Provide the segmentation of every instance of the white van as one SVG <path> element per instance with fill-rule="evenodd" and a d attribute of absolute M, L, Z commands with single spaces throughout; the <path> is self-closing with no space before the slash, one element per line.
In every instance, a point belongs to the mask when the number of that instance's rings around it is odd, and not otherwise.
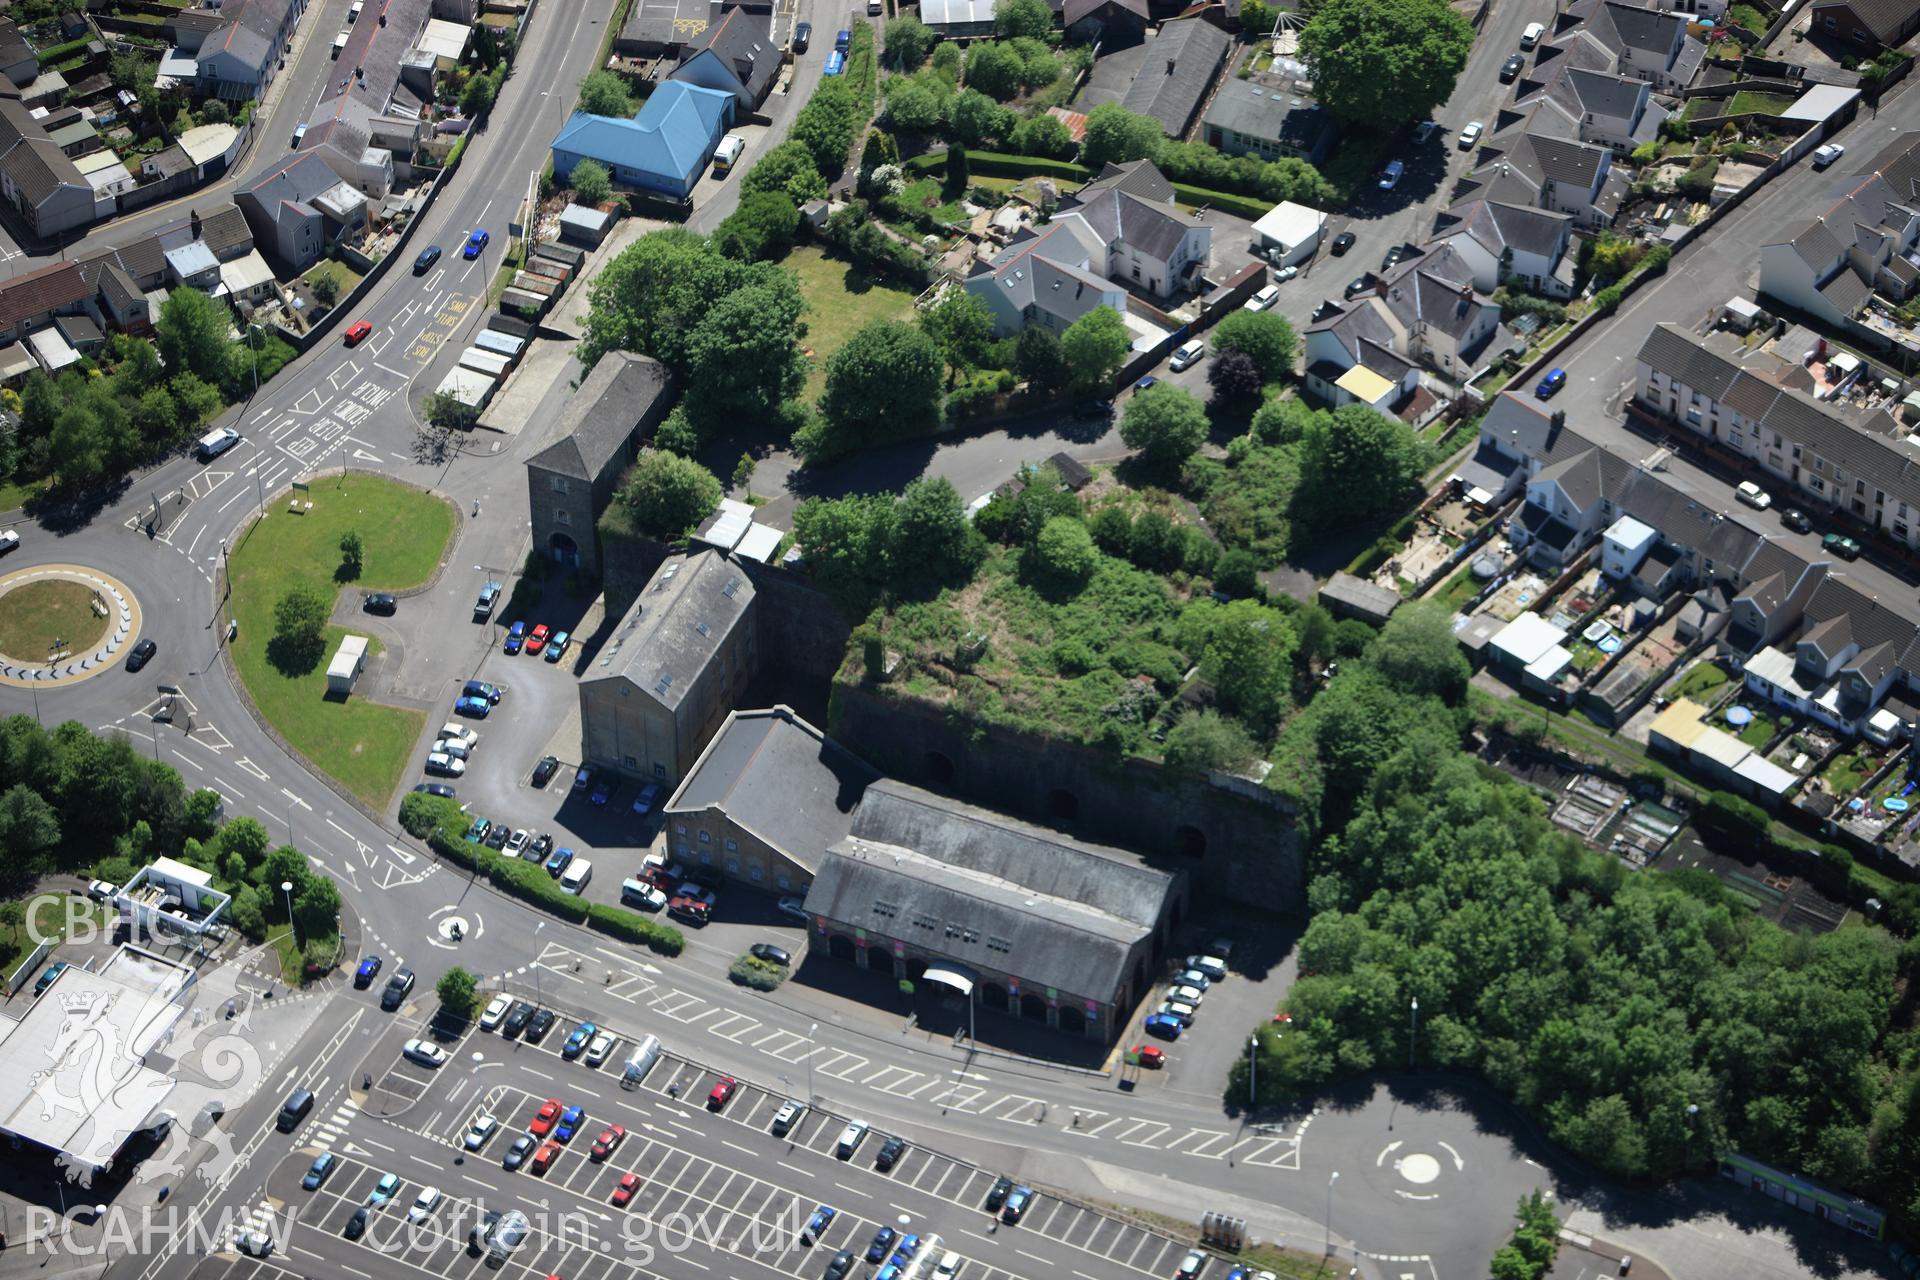
<path fill-rule="evenodd" d="M 1182 371 L 1199 361 L 1206 353 L 1206 345 L 1203 340 L 1195 339 L 1180 346 L 1174 353 L 1170 362 L 1170 368 L 1175 372 Z"/>
<path fill-rule="evenodd" d="M 1520 41 L 1520 48 L 1524 50 L 1531 50 L 1536 46 L 1544 34 L 1544 24 L 1537 22 L 1532 22 L 1524 29 Z"/>
<path fill-rule="evenodd" d="M 332 45 L 331 57 L 336 61 L 349 43 L 350 33 L 346 31 L 338 33 Z"/>
<path fill-rule="evenodd" d="M 592 875 L 592 865 L 591 860 L 576 858 L 569 863 L 560 879 L 560 887 L 565 892 L 576 895 L 581 894 Z"/>
<path fill-rule="evenodd" d="M 935 1280 L 955 1280 L 962 1266 L 963 1258 L 955 1251 L 947 1251 L 940 1260 L 934 1272 Z"/>
<path fill-rule="evenodd" d="M 729 133 L 722 139 L 715 152 L 713 160 L 713 174 L 717 177 L 727 175 L 744 151 L 746 143 L 744 138 L 737 134 Z"/>
<path fill-rule="evenodd" d="M 642 1083 L 660 1057 L 662 1046 L 657 1036 L 649 1034 L 641 1037 L 636 1043 L 633 1051 L 625 1063 L 620 1086 L 626 1090 L 634 1090 Z"/>
<path fill-rule="evenodd" d="M 241 437 L 237 431 L 232 428 L 221 428 L 209 432 L 198 440 L 196 447 L 196 456 L 203 461 L 209 461 L 223 453 L 239 441 Z"/>
<path fill-rule="evenodd" d="M 839 1138 L 836 1149 L 837 1155 L 842 1159 L 851 1159 L 869 1130 L 868 1124 L 861 1120 L 852 1120 L 846 1126 Z"/>

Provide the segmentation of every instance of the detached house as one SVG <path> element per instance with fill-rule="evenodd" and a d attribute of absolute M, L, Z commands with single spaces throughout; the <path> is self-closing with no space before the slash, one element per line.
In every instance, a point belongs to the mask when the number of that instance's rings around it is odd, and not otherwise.
<path fill-rule="evenodd" d="M 771 36 L 769 14 L 734 6 L 685 46 L 679 65 L 669 78 L 734 95 L 736 117 L 742 119 L 758 110 L 768 94 L 782 64 L 782 52 Z"/>
<path fill-rule="evenodd" d="M 1125 281 L 1164 299 L 1182 290 L 1208 264 L 1213 228 L 1179 210 L 1172 185 L 1148 160 L 1121 165 L 1109 164 L 1097 179 L 1081 188 L 1055 215 L 1055 221 L 1078 220 L 1107 250 L 1102 270 L 1109 278 Z"/>
<path fill-rule="evenodd" d="M 258 98 L 273 79 L 305 5 L 305 0 L 226 0 L 223 4 L 182 12 L 170 22 L 174 45 L 163 60 L 163 66 L 178 66 L 190 61 L 195 69 L 189 87 L 195 95 L 239 102 Z"/>
<path fill-rule="evenodd" d="M 1705 43 L 1687 33 L 1688 18 L 1685 14 L 1642 7 L 1624 0 L 1605 0 L 1587 23 L 1587 32 L 1614 54 L 1616 71 L 1621 75 L 1647 82 L 1657 91 L 1674 95 L 1688 86 L 1705 57 Z"/>
<path fill-rule="evenodd" d="M 1501 285 L 1514 280 L 1529 292 L 1566 299 L 1573 293 L 1574 262 L 1568 253 L 1574 219 L 1568 214 L 1479 197 L 1455 206 L 1439 215 L 1432 243 L 1449 245 L 1465 264 L 1473 287 L 1488 295 Z"/>
<path fill-rule="evenodd" d="M 1389 413 L 1418 387 L 1418 365 L 1425 365 L 1458 382 L 1478 365 L 1499 328 L 1500 307 L 1473 287 L 1471 266 L 1450 245 L 1443 245 L 1398 266 L 1370 292 L 1327 310 L 1305 330 L 1306 381 L 1312 390 L 1335 405 L 1360 401 Z M 1381 401 L 1384 386 L 1349 375 L 1358 366 L 1393 384 L 1393 393 Z"/>
<path fill-rule="evenodd" d="M 1629 184 L 1613 165 L 1613 153 L 1608 147 L 1566 138 L 1520 132 L 1517 137 L 1495 139 L 1496 155 L 1471 172 L 1463 196 L 1478 196 L 1511 205 L 1524 205 L 1570 216 L 1578 228 L 1601 229 L 1611 225 Z"/>
<path fill-rule="evenodd" d="M 1084 238 L 1081 225 L 1056 221 L 1036 236 L 1013 244 L 996 256 L 989 267 L 967 280 L 964 287 L 985 305 L 994 318 L 995 337 L 1015 336 L 1030 324 L 1039 324 L 1058 335 L 1096 306 L 1107 306 L 1124 316 L 1126 311 L 1126 292 L 1102 276 L 1093 266 L 1096 256 L 1104 256 L 1098 242 Z"/>
<path fill-rule="evenodd" d="M 1518 137 L 1522 132 L 1548 137 L 1564 137 L 1606 147 L 1622 156 L 1656 137 L 1669 112 L 1652 101 L 1650 83 L 1612 72 L 1606 50 L 1584 39 L 1565 48 L 1542 47 L 1538 63 L 1523 82 L 1511 110 L 1521 115 L 1517 122 L 1498 126 L 1496 136 Z"/>

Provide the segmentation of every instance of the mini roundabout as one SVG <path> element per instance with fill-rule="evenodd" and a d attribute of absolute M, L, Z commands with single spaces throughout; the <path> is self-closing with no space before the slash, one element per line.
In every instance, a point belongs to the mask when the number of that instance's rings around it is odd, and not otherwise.
<path fill-rule="evenodd" d="M 82 566 L 53 564 L 26 568 L 0 576 L 0 682 L 21 687 L 69 683 L 95 676 L 119 660 L 138 639 L 142 613 L 130 588 L 109 575 Z"/>

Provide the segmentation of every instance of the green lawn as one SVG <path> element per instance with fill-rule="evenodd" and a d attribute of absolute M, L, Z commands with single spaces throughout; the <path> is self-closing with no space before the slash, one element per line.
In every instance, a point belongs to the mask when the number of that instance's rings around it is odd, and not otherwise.
<path fill-rule="evenodd" d="M 1734 115 L 1749 113 L 1761 113 L 1771 115 L 1780 115 L 1792 104 L 1793 98 L 1742 90 L 1730 99 L 1725 114 Z"/>
<path fill-rule="evenodd" d="M 21 660 L 45 660 L 56 637 L 63 641 L 65 650 L 78 654 L 90 650 L 105 631 L 107 619 L 96 614 L 91 608 L 92 590 L 78 583 L 61 580 L 38 580 L 15 588 L 6 594 L 4 609 L 0 609 L 0 651 Z"/>
<path fill-rule="evenodd" d="M 1850 751 L 1837 755 L 1822 774 L 1836 796 L 1843 797 L 1849 796 L 1863 784 L 1878 765 L 1879 761 L 1860 752 Z"/>
<path fill-rule="evenodd" d="M 816 401 L 824 388 L 825 363 L 857 330 L 876 320 L 910 321 L 913 316 L 913 295 L 891 284 L 873 281 L 852 268 L 845 260 L 829 257 L 816 246 L 795 247 L 782 264 L 798 276 L 801 290 L 810 307 L 804 318 L 808 329 L 806 345 L 814 361 L 804 396 L 810 401 Z"/>
<path fill-rule="evenodd" d="M 380 477 L 358 475 L 320 483 L 312 490 L 313 512 L 293 516 L 281 501 L 241 539 L 231 552 L 232 616 L 240 625 L 233 656 L 250 696 L 273 726 L 304 754 L 373 808 L 384 809 L 405 767 L 425 717 L 419 712 L 381 705 L 356 695 L 343 702 L 327 700 L 325 665 L 346 631 L 329 625 L 325 655 L 314 670 L 292 676 L 275 668 L 266 657 L 277 603 L 298 581 L 313 583 L 331 596 L 341 588 L 333 576 L 340 561 L 338 542 L 347 529 L 357 530 L 365 542 L 364 573 L 349 589 L 406 589 L 429 579 L 454 533 L 454 510 L 442 499 Z"/>
<path fill-rule="evenodd" d="M 1698 700 L 1727 683 L 1729 677 L 1725 670 L 1711 662 L 1702 662 L 1691 669 L 1675 688 L 1673 696 L 1690 698 Z"/>
<path fill-rule="evenodd" d="M 24 481 L 8 480 L 0 482 L 0 513 L 10 512 L 20 509 L 45 490 L 45 480 Z"/>

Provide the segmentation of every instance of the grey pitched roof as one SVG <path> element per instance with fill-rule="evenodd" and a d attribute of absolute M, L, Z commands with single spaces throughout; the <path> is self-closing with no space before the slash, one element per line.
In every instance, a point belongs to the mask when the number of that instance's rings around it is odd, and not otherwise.
<path fill-rule="evenodd" d="M 1359 341 L 1357 354 L 1361 365 L 1391 381 L 1398 383 L 1415 367 L 1412 363 L 1384 344 L 1363 338 Z"/>
<path fill-rule="evenodd" d="M 1508 247 L 1552 258 L 1562 248 L 1572 222 L 1571 215 L 1489 199 L 1475 199 L 1456 206 L 1440 215 L 1435 240 L 1465 233 L 1486 247 L 1497 257 Z"/>
<path fill-rule="evenodd" d="M 869 786 L 855 815 L 852 834 L 829 850 L 806 897 L 808 912 L 888 936 L 921 940 L 928 950 L 995 970 L 1016 972 L 1032 988 L 1052 987 L 1064 994 L 1109 1001 L 1129 977 L 1133 950 L 1153 932 L 1173 888 L 1174 878 L 1116 850 L 1088 843 L 884 779 Z"/>
<path fill-rule="evenodd" d="M 740 97 L 749 110 L 759 106 L 781 65 L 781 51 L 771 37 L 770 16 L 744 7 L 729 8 L 719 22 L 710 24 L 687 45 L 682 55 L 682 64 L 705 49 L 711 49 L 741 85 Z"/>
<path fill-rule="evenodd" d="M 1095 196 L 1104 191 L 1122 191 L 1158 203 L 1171 203 L 1176 195 L 1173 186 L 1150 160 L 1142 159 L 1124 164 L 1107 163 L 1097 177 L 1083 186 L 1075 195 L 1077 202 L 1091 202 Z"/>
<path fill-rule="evenodd" d="M 1686 19 L 1680 15 L 1667 13 L 1618 0 L 1605 0 L 1600 13 L 1589 27 L 1603 40 L 1618 47 L 1664 54 L 1671 53 L 1679 33 L 1684 33 Z"/>
<path fill-rule="evenodd" d="M 676 708 L 733 631 L 742 623 L 756 591 L 743 570 L 719 550 L 707 549 L 668 557 L 622 619 L 586 681 L 625 679 L 669 708 Z"/>
<path fill-rule="evenodd" d="M 31 203 L 38 205 L 64 187 L 90 190 L 90 186 L 69 157 L 50 139 L 43 136 L 27 136 L 11 148 L 0 165 Z"/>
<path fill-rule="evenodd" d="M 993 287 L 1017 310 L 1036 305 L 1070 322 L 1101 304 L 1104 295 L 1115 287 L 1101 275 L 1074 265 L 1086 252 L 1074 235 L 1072 223 L 1063 220 L 1055 222 L 1035 238 L 1015 243 L 997 257 L 992 268 Z M 1059 256 L 1049 254 L 1050 246 Z"/>
<path fill-rule="evenodd" d="M 316 212 L 308 202 L 340 183 L 340 179 L 320 157 L 308 152 L 294 157 L 264 175 L 238 193 L 237 200 L 249 200 L 268 219 L 278 222 L 286 210 L 295 210 L 306 216 Z"/>
<path fill-rule="evenodd" d="M 1841 0 L 1841 4 L 1861 22 L 1884 45 L 1897 46 L 1904 38 L 1903 33 L 1910 30 L 1915 14 L 1914 0 Z"/>
<path fill-rule="evenodd" d="M 1571 65 L 1560 80 L 1554 95 L 1577 115 L 1585 113 L 1631 124 L 1648 91 L 1645 82 L 1600 70 Z"/>
<path fill-rule="evenodd" d="M 636 426 L 647 417 L 655 402 L 668 393 L 670 376 L 665 366 L 648 356 L 618 350 L 605 355 L 569 397 L 554 429 L 554 442 L 528 460 L 528 466 L 590 483 L 600 478 L 607 466 L 624 455 Z"/>
<path fill-rule="evenodd" d="M 1096 13 L 1110 4 L 1123 11 L 1136 17 L 1143 23 L 1150 20 L 1149 0 L 1064 0 L 1062 11 L 1062 27 L 1070 27 L 1085 18 Z"/>
<path fill-rule="evenodd" d="M 1229 79 L 1218 89 L 1203 115 L 1204 124 L 1246 136 L 1282 144 L 1303 152 L 1313 152 L 1325 132 L 1338 128 L 1331 114 L 1307 96 L 1250 80 Z"/>
<path fill-rule="evenodd" d="M 1498 443 L 1507 453 L 1530 457 L 1545 456 L 1558 429 L 1552 411 L 1536 398 L 1511 391 L 1504 391 L 1496 396 L 1481 423 L 1482 438 Z"/>
<path fill-rule="evenodd" d="M 1178 137 L 1184 133 L 1224 61 L 1231 39 L 1224 31 L 1199 17 L 1167 21 L 1149 41 L 1145 58 L 1121 103 L 1127 110 L 1155 117 L 1169 136 Z"/>
<path fill-rule="evenodd" d="M 1615 477 L 1623 477 L 1631 468 L 1625 460 L 1605 449 L 1591 448 L 1567 460 L 1544 467 L 1534 476 L 1534 482 L 1552 482 L 1562 490 L 1577 510 L 1587 510 L 1609 493 Z"/>
<path fill-rule="evenodd" d="M 666 807 L 668 812 L 724 811 L 727 818 L 809 868 L 816 868 L 825 850 L 851 833 L 854 810 L 869 785 L 880 777 L 876 771 L 784 705 L 765 710 L 735 711 L 714 737 Z"/>
<path fill-rule="evenodd" d="M 1085 188 L 1063 212 L 1078 213 L 1100 236 L 1104 243 L 1121 242 L 1155 259 L 1168 260 L 1188 230 L 1203 224 L 1180 210 L 1171 200 L 1160 203 L 1116 186 L 1098 188 L 1089 200 Z"/>

